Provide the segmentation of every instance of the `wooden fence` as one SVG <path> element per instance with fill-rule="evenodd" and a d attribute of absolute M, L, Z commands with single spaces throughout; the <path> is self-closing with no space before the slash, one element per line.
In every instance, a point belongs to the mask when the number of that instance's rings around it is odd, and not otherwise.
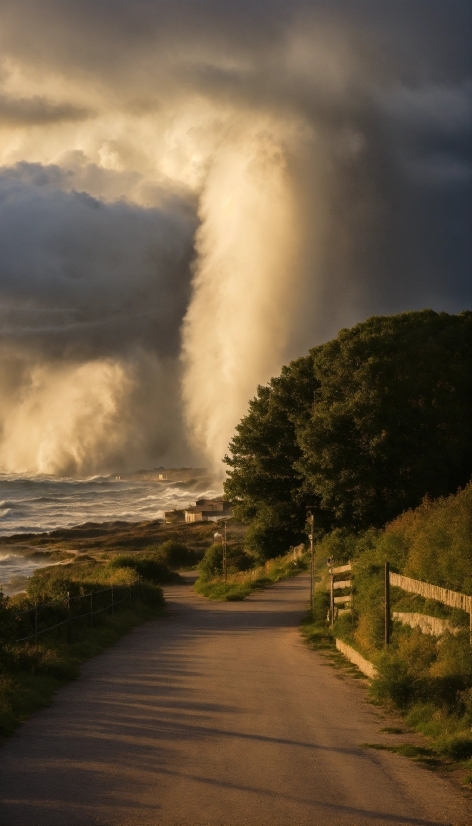
<path fill-rule="evenodd" d="M 458 609 L 469 613 L 470 621 L 470 625 L 471 645 L 472 643 L 472 596 L 457 592 L 404 576 L 389 571 L 388 580 L 391 586 L 398 587 L 405 591 L 419 595 L 426 599 L 432 599 L 450 607 Z"/>

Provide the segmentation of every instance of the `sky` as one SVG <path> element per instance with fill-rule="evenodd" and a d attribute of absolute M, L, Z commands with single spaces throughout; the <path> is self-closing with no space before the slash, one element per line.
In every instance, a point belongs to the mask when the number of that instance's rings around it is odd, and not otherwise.
<path fill-rule="evenodd" d="M 472 144 L 471 9 L 464 0 L 238 0 L 0 0 L 0 471 L 82 476 L 155 466 L 205 465 L 220 474 L 229 439 L 257 389 L 293 358 L 369 316 L 426 308 L 455 313 L 471 307 L 471 214 Z"/>

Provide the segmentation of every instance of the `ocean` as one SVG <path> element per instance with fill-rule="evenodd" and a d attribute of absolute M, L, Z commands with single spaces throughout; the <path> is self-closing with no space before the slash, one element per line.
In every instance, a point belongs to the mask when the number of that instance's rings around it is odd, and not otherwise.
<path fill-rule="evenodd" d="M 4 537 L 16 534 L 38 533 L 61 528 L 69 528 L 87 522 L 106 522 L 115 520 L 137 522 L 162 518 L 166 510 L 186 507 L 202 496 L 214 497 L 220 494 L 222 490 L 185 488 L 185 484 L 176 482 L 169 484 L 146 480 L 127 481 L 111 477 L 96 477 L 85 479 L 59 478 L 48 476 L 26 476 L 0 473 L 0 536 Z M 45 564 L 33 556 L 17 553 L 4 546 L 0 546 L 0 581 L 6 593 L 10 590 L 8 586 L 11 581 L 29 575 L 38 567 Z"/>

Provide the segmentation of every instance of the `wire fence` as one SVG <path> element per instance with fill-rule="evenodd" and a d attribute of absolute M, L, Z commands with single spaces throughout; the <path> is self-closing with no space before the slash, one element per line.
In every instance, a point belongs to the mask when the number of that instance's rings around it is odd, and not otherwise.
<path fill-rule="evenodd" d="M 30 607 L 14 614 L 17 625 L 17 632 L 21 635 L 16 638 L 17 643 L 33 639 L 37 640 L 38 636 L 81 619 L 86 619 L 92 628 L 95 615 L 109 611 L 113 614 L 116 607 L 121 603 L 133 597 L 133 591 L 136 587 L 136 583 L 132 585 L 121 585 L 105 588 L 74 596 L 71 596 L 69 592 L 63 598 L 43 603 L 36 603 Z"/>

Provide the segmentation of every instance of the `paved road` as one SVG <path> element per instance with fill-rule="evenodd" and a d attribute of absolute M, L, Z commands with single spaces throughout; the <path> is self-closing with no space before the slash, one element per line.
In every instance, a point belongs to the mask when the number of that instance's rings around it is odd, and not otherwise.
<path fill-rule="evenodd" d="M 344 680 L 320 656 L 307 650 L 298 638 L 297 625 L 306 603 L 308 583 L 305 575 L 255 595 L 243 603 L 212 604 L 197 597 L 185 586 L 168 589 L 169 616 L 136 629 L 110 650 L 84 665 L 82 678 L 59 691 L 51 707 L 36 714 L 0 751 L 2 803 L 0 807 L 1 826 L 126 826 L 329 826 L 347 826 L 471 824 L 472 819 L 461 796 L 445 781 L 403 757 L 386 752 L 360 749 L 360 742 L 380 742 L 382 721 L 376 710 L 363 701 L 363 691 Z"/>

